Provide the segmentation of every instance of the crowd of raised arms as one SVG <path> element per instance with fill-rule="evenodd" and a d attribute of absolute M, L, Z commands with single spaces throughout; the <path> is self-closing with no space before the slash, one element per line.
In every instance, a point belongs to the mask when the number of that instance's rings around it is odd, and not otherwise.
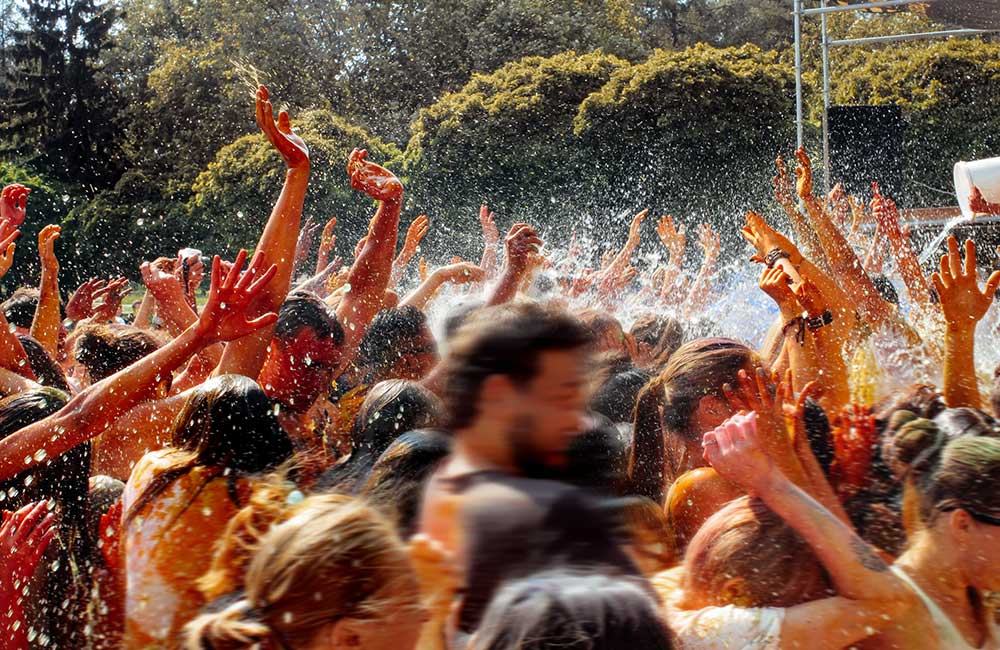
<path fill-rule="evenodd" d="M 256 121 L 287 167 L 285 182 L 254 250 L 227 262 L 191 249 L 141 264 L 145 298 L 120 309 L 131 288 L 125 278 L 91 279 L 61 300 L 57 224 L 39 234 L 40 286 L 14 290 L 0 309 L 0 650 L 56 649 L 471 650 L 967 649 L 1000 649 L 995 592 L 1000 592 L 1000 376 L 984 368 L 984 351 L 1000 348 L 996 297 L 1000 275 L 978 264 L 976 244 L 951 238 L 932 274 L 924 268 L 893 201 L 875 188 L 868 204 L 835 189 L 825 198 L 814 195 L 809 157 L 800 149 L 794 174 L 778 158 L 774 195 L 794 229 L 784 235 L 758 213 L 747 214 L 741 232 L 753 255 L 743 263 L 773 306 L 740 316 L 747 332 L 715 332 L 700 316 L 720 292 L 720 239 L 707 224 L 698 231 L 702 268 L 688 272 L 685 231 L 666 215 L 655 224 L 665 263 L 646 265 L 636 255 L 646 211 L 633 218 L 625 246 L 592 261 L 576 237 L 556 255 L 529 223 L 514 223 L 503 240 L 486 204 L 481 208 L 482 259 L 428 269 L 417 246 L 433 224 L 416 216 L 396 254 L 404 185 L 359 149 L 346 160 L 350 186 L 377 207 L 349 265 L 333 258 L 336 219 L 323 226 L 301 218 L 311 169 L 308 149 L 282 111 L 275 122 L 266 87 L 256 94 Z M 11 268 L 31 188 L 11 184 L 0 200 L 0 275 Z M 916 365 L 933 369 L 934 380 L 912 383 Z M 1000 213 L 976 191 L 972 210 Z"/>

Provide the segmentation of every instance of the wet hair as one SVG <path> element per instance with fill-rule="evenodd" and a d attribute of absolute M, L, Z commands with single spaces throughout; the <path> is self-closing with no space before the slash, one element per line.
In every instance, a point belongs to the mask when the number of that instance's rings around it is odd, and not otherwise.
<path fill-rule="evenodd" d="M 679 320 L 671 317 L 651 314 L 639 318 L 632 327 L 630 331 L 637 344 L 644 344 L 650 348 L 652 361 L 650 365 L 654 368 L 662 368 L 677 349 L 682 345 L 684 337 L 684 329 Z"/>
<path fill-rule="evenodd" d="M 709 518 L 692 539 L 685 554 L 684 590 L 705 595 L 710 606 L 738 605 L 742 607 L 789 607 L 817 597 L 816 588 L 826 589 L 830 585 L 828 576 L 809 546 L 798 534 L 760 500 L 744 496 L 733 501 Z M 742 586 L 736 603 L 724 587 L 732 578 L 741 578 Z"/>
<path fill-rule="evenodd" d="M 235 497 L 236 482 L 239 478 L 272 470 L 289 459 L 293 451 L 291 440 L 278 422 L 268 397 L 256 382 L 241 375 L 228 374 L 213 378 L 200 385 L 191 395 L 174 421 L 171 448 L 174 453 L 174 466 L 153 479 L 136 500 L 124 519 L 125 528 L 137 514 L 179 478 L 187 474 L 196 466 L 210 467 L 216 470 L 206 481 L 226 473 L 234 503 L 239 503 Z"/>
<path fill-rule="evenodd" d="M 466 301 L 452 308 L 444 319 L 444 336 L 446 341 L 452 339 L 462 326 L 474 312 L 484 307 L 484 303 L 478 300 L 476 301 Z"/>
<path fill-rule="evenodd" d="M 509 582 L 492 600 L 477 631 L 468 646 L 469 650 L 620 650 L 625 647 L 645 650 L 669 650 L 675 646 L 671 633 L 659 616 L 657 602 L 643 583 L 631 578 L 565 570 L 553 570 Z"/>
<path fill-rule="evenodd" d="M 405 433 L 396 439 L 376 461 L 360 492 L 365 499 L 392 522 L 400 536 L 405 539 L 416 532 L 418 515 L 426 481 L 437 466 L 451 452 L 452 438 L 446 432 L 435 430 L 416 430 Z"/>
<path fill-rule="evenodd" d="M 404 306 L 380 311 L 372 321 L 360 345 L 358 356 L 359 366 L 366 370 L 370 382 L 382 377 L 404 353 L 403 349 L 408 341 L 429 333 L 427 318 L 422 311 L 412 306 Z"/>
<path fill-rule="evenodd" d="M 590 308 L 576 312 L 576 316 L 588 330 L 592 339 L 599 350 L 606 337 L 612 337 L 608 342 L 615 345 L 610 349 L 617 349 L 624 346 L 624 329 L 619 320 L 605 311 Z"/>
<path fill-rule="evenodd" d="M 901 472 L 904 483 L 904 520 L 921 528 L 931 525 L 939 513 L 962 509 L 973 515 L 1000 518 L 1000 492 L 995 488 L 1000 482 L 1000 439 L 993 428 L 968 429 L 955 437 L 936 421 L 914 417 L 900 425 L 896 433 L 888 443 L 892 447 L 887 454 L 894 469 Z"/>
<path fill-rule="evenodd" d="M 127 367 L 157 350 L 160 346 L 159 341 L 148 331 L 132 327 L 124 326 L 93 325 L 82 329 L 74 344 L 74 358 L 87 369 L 91 382 L 96 383 Z"/>
<path fill-rule="evenodd" d="M 344 331 L 337 317 L 316 294 L 301 290 L 293 290 L 286 298 L 280 307 L 273 335 L 277 340 L 288 341 L 299 335 L 304 329 L 311 329 L 320 339 L 331 338 L 336 346 L 343 345 Z"/>
<path fill-rule="evenodd" d="M 623 490 L 626 476 L 628 439 L 616 425 L 602 415 L 593 415 L 590 427 L 572 439 L 567 450 L 567 463 L 564 481 L 605 494 L 616 494 Z"/>
<path fill-rule="evenodd" d="M 660 504 L 644 497 L 634 497 L 622 500 L 623 504 L 622 512 L 626 527 L 631 537 L 631 543 L 643 555 L 650 559 L 654 559 L 658 565 L 657 570 L 664 570 L 676 565 L 676 554 L 674 544 L 674 538 L 666 514 Z M 660 547 L 658 551 L 649 549 L 647 539 L 643 538 L 644 534 L 654 538 Z"/>
<path fill-rule="evenodd" d="M 54 360 L 37 340 L 29 335 L 17 334 L 17 337 L 25 352 L 31 369 L 39 383 L 68 393 L 72 392 L 62 367 Z"/>
<path fill-rule="evenodd" d="M 659 375 L 648 383 L 639 395 L 636 406 L 633 443 L 630 451 L 629 472 L 632 493 L 647 497 L 662 503 L 666 486 L 673 482 L 680 474 L 696 466 L 679 451 L 702 434 L 691 430 L 690 421 L 702 398 L 708 395 L 723 397 L 722 386 L 726 383 L 736 384 L 738 371 L 761 363 L 758 355 L 744 344 L 727 338 L 694 339 L 678 348 Z"/>
<path fill-rule="evenodd" d="M 346 460 L 328 470 L 317 483 L 316 490 L 354 494 L 363 484 L 376 461 L 398 436 L 413 429 L 434 428 L 441 424 L 443 416 L 440 400 L 432 393 L 418 383 L 405 380 L 389 380 L 378 383 L 370 389 L 353 422 L 351 430 L 351 454 Z"/>
<path fill-rule="evenodd" d="M 825 412 L 818 402 L 808 397 L 804 404 L 803 415 L 804 429 L 812 452 L 825 475 L 829 477 L 831 467 L 835 458 L 834 444 L 831 425 Z"/>
<path fill-rule="evenodd" d="M 614 423 L 627 422 L 632 422 L 636 403 L 639 393 L 651 378 L 650 372 L 634 368 L 611 375 L 601 384 L 593 394 L 590 401 L 590 409 L 603 415 Z"/>
<path fill-rule="evenodd" d="M 592 342 L 589 332 L 579 321 L 565 311 L 531 303 L 485 308 L 476 312 L 454 337 L 446 362 L 446 375 L 444 385 L 444 399 L 446 410 L 451 416 L 450 428 L 458 429 L 468 426 L 476 417 L 482 383 L 491 375 L 505 375 L 518 386 L 524 386 L 536 376 L 542 353 L 553 351 L 571 351 L 585 348 Z"/>
<path fill-rule="evenodd" d="M 877 431 L 882 432 L 886 431 L 893 416 L 898 411 L 905 410 L 923 418 L 933 418 L 947 408 L 940 392 L 931 384 L 916 383 L 904 389 L 887 396 L 878 402 L 873 408 L 873 412 Z"/>
<path fill-rule="evenodd" d="M 185 627 L 185 646 L 186 650 L 232 650 L 262 647 L 279 647 L 291 650 L 308 647 L 320 630 L 338 620 L 382 618 L 387 626 L 392 624 L 388 611 L 397 606 L 418 606 L 419 590 L 406 550 L 387 522 L 371 508 L 356 500 L 345 501 L 341 496 L 322 495 L 311 497 L 302 503 L 291 518 L 272 528 L 261 540 L 248 565 L 243 596 L 220 611 L 200 615 Z M 398 587 L 410 587 L 410 595 L 388 595 Z"/>
<path fill-rule="evenodd" d="M 894 305 L 899 305 L 900 301 L 898 293 L 889 278 L 883 275 L 877 275 L 871 277 L 872 284 L 881 298 L 887 302 Z"/>
<path fill-rule="evenodd" d="M 32 324 L 39 299 L 39 289 L 32 287 L 20 287 L 6 300 L 0 305 L 8 322 L 13 326 L 24 329 L 30 329 Z"/>

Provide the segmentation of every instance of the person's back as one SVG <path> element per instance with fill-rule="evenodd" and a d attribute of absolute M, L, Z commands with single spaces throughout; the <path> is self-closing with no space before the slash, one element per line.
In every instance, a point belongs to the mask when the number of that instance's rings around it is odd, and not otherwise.
<path fill-rule="evenodd" d="M 123 548 L 126 564 L 126 648 L 159 648 L 174 647 L 184 625 L 194 617 L 205 603 L 196 582 L 209 568 L 215 543 L 239 508 L 238 500 L 244 500 L 250 495 L 246 480 L 232 480 L 210 468 L 197 466 L 175 480 L 159 495 L 138 510 L 126 531 Z M 152 485 L 167 478 L 176 468 L 175 451 L 165 450 L 147 454 L 134 469 L 123 495 L 124 511 L 130 512 L 139 497 Z"/>

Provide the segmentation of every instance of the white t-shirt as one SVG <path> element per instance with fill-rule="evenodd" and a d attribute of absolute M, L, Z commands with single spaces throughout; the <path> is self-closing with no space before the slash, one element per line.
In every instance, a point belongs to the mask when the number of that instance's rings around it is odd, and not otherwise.
<path fill-rule="evenodd" d="M 710 607 L 696 610 L 680 609 L 677 604 L 682 594 L 679 585 L 679 572 L 671 570 L 654 577 L 651 582 L 663 601 L 665 617 L 668 625 L 675 635 L 683 650 L 781 650 L 781 629 L 785 610 L 781 608 L 747 608 L 730 605 Z"/>

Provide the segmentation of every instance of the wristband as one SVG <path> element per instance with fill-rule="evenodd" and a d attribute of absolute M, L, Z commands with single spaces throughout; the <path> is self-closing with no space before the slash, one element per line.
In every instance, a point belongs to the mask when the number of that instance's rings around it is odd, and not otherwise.
<path fill-rule="evenodd" d="M 765 255 L 764 260 L 765 265 L 770 269 L 776 264 L 779 259 L 787 259 L 791 260 L 790 254 L 779 248 L 774 248 Z"/>
<path fill-rule="evenodd" d="M 794 338 L 800 345 L 804 345 L 805 339 L 805 334 L 806 320 L 804 316 L 796 316 L 785 323 L 782 328 L 782 335 L 787 339 L 790 329 L 797 328 Z"/>
<path fill-rule="evenodd" d="M 813 331 L 817 330 L 832 323 L 834 318 L 832 311 L 828 309 L 819 315 L 814 317 L 806 317 L 806 326 Z"/>

